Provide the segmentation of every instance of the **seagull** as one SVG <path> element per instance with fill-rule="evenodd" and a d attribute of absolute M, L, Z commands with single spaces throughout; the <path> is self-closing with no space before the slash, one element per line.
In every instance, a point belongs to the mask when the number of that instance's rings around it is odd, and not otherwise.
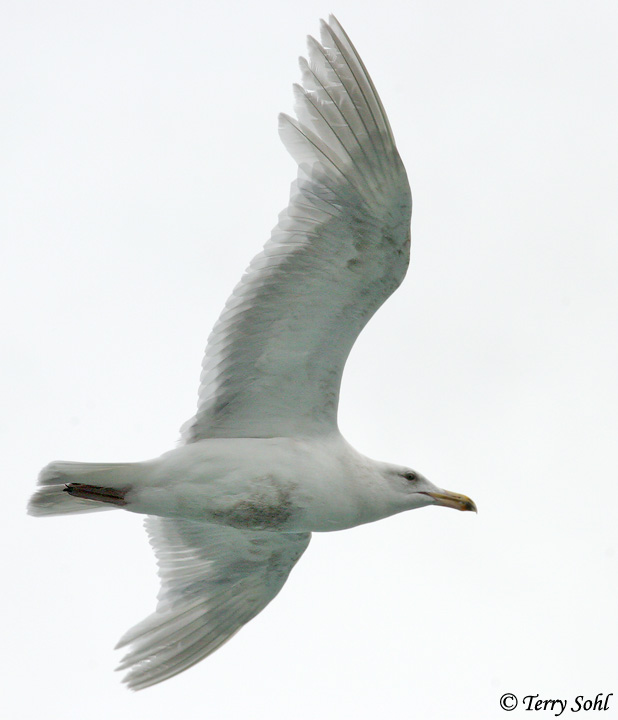
<path fill-rule="evenodd" d="M 294 86 L 296 119 L 282 113 L 279 117 L 279 136 L 299 166 L 287 206 L 262 251 L 254 259 L 229 298 L 207 342 L 195 416 L 183 426 L 180 445 L 158 458 L 134 463 L 51 462 L 42 471 L 27 510 L 35 517 L 118 509 L 146 515 L 145 525 L 157 558 L 161 585 L 156 611 L 124 635 L 117 646 L 130 648 L 118 669 L 129 670 L 124 681 L 136 691 L 173 677 L 214 652 L 255 616 L 278 594 L 292 569 L 309 544 L 312 533 L 341 530 L 424 506 L 434 505 L 475 512 L 475 503 L 464 495 L 443 490 L 410 468 L 373 460 L 354 450 L 339 433 L 337 415 L 341 378 L 348 355 L 361 329 L 404 279 L 410 256 L 411 192 L 383 105 L 361 58 L 335 16 L 321 22 L 321 43 L 308 37 L 308 60 L 300 59 L 302 83 Z"/>

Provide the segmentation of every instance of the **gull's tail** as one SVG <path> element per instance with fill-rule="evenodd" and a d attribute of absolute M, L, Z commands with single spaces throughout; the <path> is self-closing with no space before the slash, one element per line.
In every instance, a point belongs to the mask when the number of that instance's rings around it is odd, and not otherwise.
<path fill-rule="evenodd" d="M 28 506 L 28 513 L 34 516 L 41 516 L 80 513 L 123 507 L 128 503 L 125 497 L 133 482 L 143 477 L 144 471 L 139 463 L 86 463 L 57 461 L 49 464 L 40 473 L 38 482 L 40 486 L 30 499 Z"/>

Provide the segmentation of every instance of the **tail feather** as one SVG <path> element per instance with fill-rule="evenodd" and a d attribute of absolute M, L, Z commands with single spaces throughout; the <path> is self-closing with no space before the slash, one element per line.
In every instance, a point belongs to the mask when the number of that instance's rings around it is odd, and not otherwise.
<path fill-rule="evenodd" d="M 30 499 L 28 506 L 28 513 L 35 516 L 57 515 L 90 512 L 110 509 L 126 505 L 125 494 L 131 487 L 131 479 L 136 477 L 137 463 L 87 463 L 58 461 L 49 464 L 40 473 L 38 482 L 40 486 Z"/>

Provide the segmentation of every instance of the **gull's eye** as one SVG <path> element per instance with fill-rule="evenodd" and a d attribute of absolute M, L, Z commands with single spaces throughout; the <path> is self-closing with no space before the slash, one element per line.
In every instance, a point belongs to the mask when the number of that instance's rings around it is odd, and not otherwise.
<path fill-rule="evenodd" d="M 418 478 L 416 473 L 412 471 L 407 471 L 403 473 L 403 477 L 407 480 L 411 482 L 415 482 Z"/>

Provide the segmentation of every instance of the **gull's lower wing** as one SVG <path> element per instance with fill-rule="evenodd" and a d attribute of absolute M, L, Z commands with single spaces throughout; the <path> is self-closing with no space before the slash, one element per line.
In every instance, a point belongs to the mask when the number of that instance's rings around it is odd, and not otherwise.
<path fill-rule="evenodd" d="M 121 639 L 117 647 L 132 646 L 118 669 L 131 669 L 125 679 L 130 688 L 137 690 L 160 682 L 185 670 L 216 650 L 265 607 L 279 592 L 293 567 L 308 545 L 311 534 L 258 532 L 187 520 L 147 517 L 146 524 L 158 561 L 161 586 L 157 611 L 130 630 Z"/>
<path fill-rule="evenodd" d="M 315 435 L 335 428 L 341 375 L 351 347 L 367 321 L 400 284 L 408 268 L 411 197 L 406 173 L 398 154 L 384 109 L 363 63 L 339 23 L 333 17 L 321 26 L 321 44 L 309 38 L 309 63 L 301 58 L 302 86 L 295 86 L 297 120 L 280 115 L 280 135 L 299 165 L 298 178 L 292 186 L 290 201 L 262 252 L 255 257 L 225 307 L 208 340 L 202 372 L 197 415 L 182 429 L 186 442 L 212 437 Z"/>

